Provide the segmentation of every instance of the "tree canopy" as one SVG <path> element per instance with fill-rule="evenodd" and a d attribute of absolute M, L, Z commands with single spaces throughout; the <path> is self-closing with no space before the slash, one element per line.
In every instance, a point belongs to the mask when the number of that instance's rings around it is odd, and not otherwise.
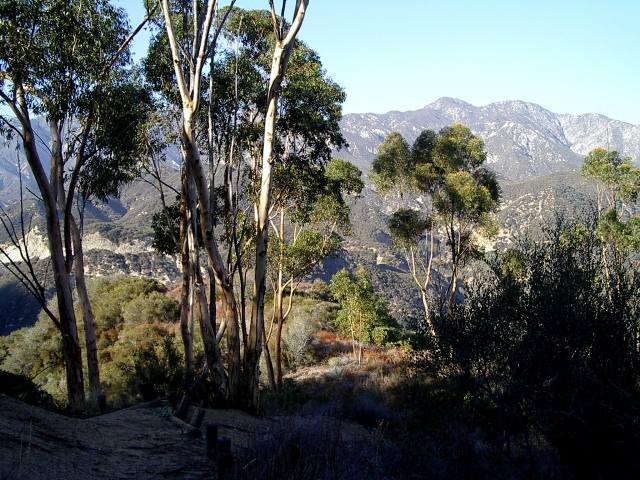
<path fill-rule="evenodd" d="M 486 157 L 483 141 L 462 124 L 455 123 L 436 132 L 429 130 L 422 131 L 410 147 L 398 132 L 390 133 L 381 145 L 371 168 L 371 177 L 380 194 L 386 196 L 396 192 L 402 199 L 402 207 L 390 216 L 388 224 L 394 246 L 405 252 L 409 268 L 421 293 L 426 317 L 431 317 L 430 297 L 440 298 L 441 311 L 446 297 L 450 310 L 457 292 L 459 271 L 468 260 L 478 255 L 479 251 L 478 237 L 491 238 L 497 234 L 498 226 L 492 215 L 498 209 L 501 193 L 495 174 L 483 167 Z M 435 260 L 435 238 L 449 247 L 449 283 L 439 294 L 429 293 Z M 421 196 L 425 211 L 420 211 L 413 206 L 407 208 L 406 197 L 410 192 L 414 198 Z"/>

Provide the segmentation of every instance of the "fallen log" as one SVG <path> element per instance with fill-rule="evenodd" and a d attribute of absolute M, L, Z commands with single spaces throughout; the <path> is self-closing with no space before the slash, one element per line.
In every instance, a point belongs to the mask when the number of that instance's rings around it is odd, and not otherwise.
<path fill-rule="evenodd" d="M 193 438 L 200 438 L 201 434 L 200 430 L 187 423 L 173 415 L 171 415 L 167 418 L 173 423 L 181 427 L 185 432 L 188 437 Z"/>

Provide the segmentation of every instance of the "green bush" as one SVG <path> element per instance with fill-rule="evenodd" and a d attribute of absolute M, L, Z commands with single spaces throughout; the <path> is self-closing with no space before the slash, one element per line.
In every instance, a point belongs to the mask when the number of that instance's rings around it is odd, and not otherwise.
<path fill-rule="evenodd" d="M 18 398 L 28 404 L 43 407 L 49 409 L 55 409 L 53 397 L 47 393 L 39 389 L 37 385 L 30 379 L 26 376 L 12 373 L 0 369 L 0 393 Z"/>
<path fill-rule="evenodd" d="M 463 402 L 464 420 L 475 424 L 488 440 L 494 439 L 494 446 L 507 453 L 505 446 L 519 445 L 530 473 L 535 472 L 549 448 L 533 449 L 534 440 L 557 451 L 557 459 L 568 474 L 578 478 L 629 478 L 626 472 L 640 472 L 632 459 L 640 455 L 640 354 L 637 341 L 640 330 L 640 279 L 630 259 L 624 260 L 609 246 L 598 241 L 593 222 L 576 223 L 559 220 L 544 230 L 544 237 L 536 241 L 524 240 L 489 262 L 490 269 L 468 286 L 468 299 L 450 314 L 435 320 L 436 334 L 431 336 L 426 362 L 416 363 L 443 377 L 458 382 L 461 390 L 469 393 Z"/>
<path fill-rule="evenodd" d="M 134 277 L 121 277 L 114 279 L 102 278 L 90 281 L 89 291 L 93 309 L 96 330 L 102 388 L 110 403 L 130 403 L 136 395 L 139 383 L 152 381 L 158 390 L 174 389 L 183 379 L 179 373 L 183 366 L 182 353 L 174 341 L 172 333 L 179 318 L 179 306 L 176 301 L 161 292 L 162 284 L 151 279 Z M 66 394 L 64 361 L 60 333 L 49 318 L 42 314 L 33 327 L 20 329 L 5 337 L 0 338 L 0 368 L 8 372 L 32 378 L 37 385 L 60 401 L 64 401 Z M 84 330 L 80 309 L 76 305 L 80 343 L 84 350 Z M 55 298 L 50 303 L 55 312 Z"/>

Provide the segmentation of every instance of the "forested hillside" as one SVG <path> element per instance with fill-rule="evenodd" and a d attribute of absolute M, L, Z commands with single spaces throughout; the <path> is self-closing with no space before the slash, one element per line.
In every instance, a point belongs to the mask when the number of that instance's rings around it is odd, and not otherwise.
<path fill-rule="evenodd" d="M 418 111 L 341 115 L 347 93 L 327 72 L 317 51 L 300 39 L 309 1 L 269 2 L 269 10 L 247 10 L 232 2 L 146 2 L 141 24 L 130 26 L 126 11 L 107 0 L 15 0 L 0 8 L 0 75 L 0 341 L 0 393 L 75 418 L 100 415 L 137 404 L 178 425 L 191 439 L 199 436 L 205 408 L 281 417 L 287 428 L 223 425 L 251 435 L 242 446 L 216 440 L 197 467 L 199 477 L 248 479 L 393 478 L 566 480 L 637 478 L 640 471 L 640 217 L 637 204 L 640 196 L 640 128 L 595 114 L 559 115 L 529 102 L 507 101 L 476 107 L 458 99 L 442 98 Z M 24 476 L 24 439 L 54 458 L 54 449 L 32 442 L 43 438 L 81 449 L 82 442 L 34 431 L 33 417 L 11 416 L 2 422 L 0 477 Z M 144 27 L 149 33 L 144 59 L 132 62 L 131 40 Z M 168 444 L 125 446 L 152 457 Z M 163 476 L 189 471 L 194 462 L 161 472 Z M 15 417 L 22 423 L 21 432 L 9 432 Z M 89 434 L 86 445 L 104 445 Z M 103 475 L 107 461 L 91 470 Z M 108 460 L 117 450 L 99 451 Z"/>
<path fill-rule="evenodd" d="M 106 204 L 88 205 L 85 222 L 88 275 L 123 274 L 147 275 L 166 283 L 177 281 L 178 272 L 175 260 L 154 253 L 151 248 L 151 216 L 161 208 L 157 191 L 146 181 L 138 180 L 123 188 L 119 198 L 110 198 Z M 500 246 L 508 244 L 516 233 L 523 234 L 542 219 L 557 210 L 565 212 L 579 211 L 595 199 L 593 186 L 581 178 L 578 169 L 583 157 L 574 153 L 567 154 L 570 161 L 564 159 L 542 169 L 558 172 L 519 182 L 507 181 L 509 168 L 519 168 L 520 161 L 501 148 L 494 150 L 487 144 L 488 166 L 498 173 L 503 193 L 503 202 L 498 215 L 502 229 L 496 240 Z M 404 262 L 392 249 L 386 221 L 392 207 L 377 199 L 369 186 L 364 190 L 362 198 L 352 202 L 353 234 L 347 237 L 341 260 L 327 259 L 325 271 L 316 271 L 313 275 L 328 281 L 333 273 L 343 266 L 364 266 L 371 271 L 373 283 L 391 303 L 393 312 L 416 307 L 416 298 Z M 408 116 L 406 121 L 386 120 L 384 126 L 375 127 L 382 119 L 374 119 L 358 128 L 353 127 L 353 115 L 346 116 L 341 124 L 345 137 L 350 139 L 350 148 L 334 154 L 351 160 L 367 174 L 376 149 L 375 141 L 381 142 L 394 125 L 401 132 L 414 132 L 443 124 L 448 118 L 438 113 L 439 123 L 407 113 L 388 114 Z M 622 147 L 631 145 L 629 153 L 621 149 L 624 154 L 633 156 L 636 148 L 629 137 L 631 126 L 597 116 L 584 116 L 572 120 L 573 137 L 577 143 L 572 148 L 582 151 L 601 140 L 603 125 L 610 125 Z M 9 313 L 0 322 L 5 333 L 19 325 L 25 325 L 35 321 L 35 306 L 29 315 L 20 315 L 21 321 L 16 323 L 16 315 Z M 544 165 L 545 159 L 559 155 L 550 150 L 528 150 L 520 144 L 531 165 Z M 168 152 L 169 165 L 167 181 L 176 186 L 179 180 L 176 168 L 179 157 L 173 146 Z M 17 178 L 8 175 L 0 194 L 15 199 Z M 510 118 L 512 102 L 491 106 L 494 113 L 502 106 L 501 117 Z M 15 161 L 8 152 L 15 152 L 15 147 L 5 147 L 4 161 L 15 169 Z M 40 232 L 38 243 L 33 250 L 34 254 L 45 253 L 46 247 Z M 371 147 L 362 144 L 375 129 L 378 133 L 369 140 Z M 450 118 L 468 118 L 471 113 L 459 113 Z M 447 102 L 441 101 L 426 108 L 432 110 Z M 515 143 L 523 139 L 511 135 L 509 142 Z M 16 204 L 6 211 L 15 216 Z M 458 102 L 458 109 L 474 107 Z M 0 237 L 6 241 L 6 231 L 0 231 Z M 11 281 L 2 272 L 5 283 Z M 568 166 L 574 169 L 561 174 Z M 396 290 L 392 285 L 404 285 Z M 47 138 L 44 130 L 40 138 Z M 22 299 L 29 302 L 27 294 Z M 29 185 L 26 175 L 25 186 Z"/>

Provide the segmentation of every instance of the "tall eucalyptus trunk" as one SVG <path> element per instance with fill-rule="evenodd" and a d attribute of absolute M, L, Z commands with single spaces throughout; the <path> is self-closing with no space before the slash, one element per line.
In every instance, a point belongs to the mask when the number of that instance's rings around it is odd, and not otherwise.
<path fill-rule="evenodd" d="M 236 303 L 231 280 L 227 274 L 214 236 L 212 204 L 209 187 L 197 144 L 196 131 L 197 117 L 201 103 L 203 72 L 208 50 L 212 47 L 209 36 L 213 20 L 217 11 L 217 1 L 209 0 L 200 6 L 194 3 L 193 20 L 193 40 L 189 51 L 180 48 L 175 34 L 169 0 L 162 0 L 162 7 L 175 75 L 182 105 L 182 117 L 180 129 L 180 140 L 182 153 L 188 174 L 186 181 L 195 185 L 195 198 L 198 204 L 201 232 L 207 257 L 217 286 L 220 291 L 228 338 L 229 363 L 226 375 L 223 365 L 217 338 L 211 322 L 210 313 L 203 286 L 199 265 L 193 265 L 193 254 L 191 260 L 195 277 L 196 313 L 199 318 L 208 364 L 219 389 L 224 390 L 229 401 L 233 404 L 237 399 L 240 382 L 240 343 L 239 339 Z M 186 11 L 182 17 L 183 23 L 187 25 L 188 17 Z M 183 31 L 186 36 L 188 30 L 183 25 Z M 193 243 L 191 250 L 196 247 Z"/>
<path fill-rule="evenodd" d="M 244 363 L 245 374 L 247 378 L 249 409 L 257 412 L 259 408 L 260 359 L 264 326 L 264 303 L 266 286 L 269 214 L 271 206 L 271 193 L 275 129 L 278 100 L 281 86 L 296 38 L 305 16 L 308 0 L 297 0 L 294 19 L 285 37 L 277 18 L 271 1 L 271 11 L 276 41 L 272 61 L 267 99 L 267 111 L 265 119 L 264 141 L 259 199 L 256 208 L 256 245 L 251 325 Z"/>
<path fill-rule="evenodd" d="M 83 409 L 85 400 L 81 349 L 79 344 L 70 278 L 67 268 L 62 234 L 55 193 L 43 168 L 36 146 L 36 140 L 27 108 L 22 87 L 18 86 L 17 91 L 18 95 L 19 113 L 18 117 L 21 123 L 23 144 L 26 157 L 40 191 L 45 209 L 47 235 L 58 308 L 58 319 L 53 319 L 62 335 L 65 361 L 67 391 L 70 410 L 79 411 Z"/>

